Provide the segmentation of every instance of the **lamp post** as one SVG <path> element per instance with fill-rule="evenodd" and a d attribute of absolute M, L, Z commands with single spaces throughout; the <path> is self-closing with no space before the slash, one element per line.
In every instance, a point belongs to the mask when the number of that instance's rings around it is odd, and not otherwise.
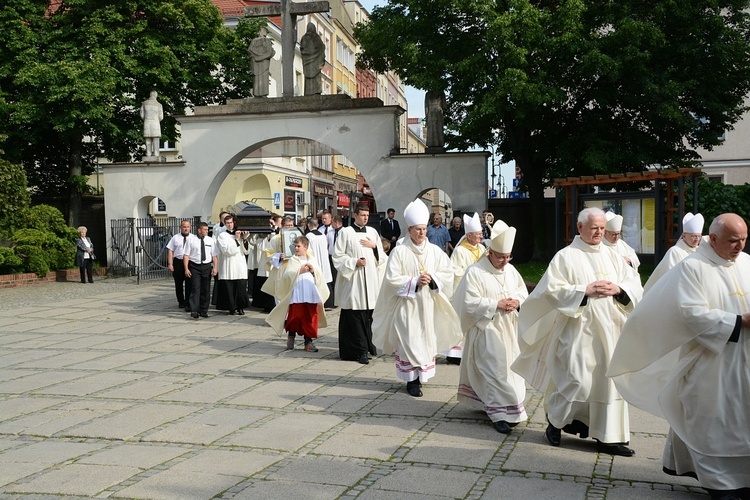
<path fill-rule="evenodd" d="M 495 154 L 497 146 L 495 144 L 494 147 L 492 145 L 488 146 L 490 150 L 492 155 L 491 160 L 492 172 L 490 178 L 491 176 L 491 189 L 494 189 L 495 185 L 495 178 L 497 177 L 495 169 Z"/>

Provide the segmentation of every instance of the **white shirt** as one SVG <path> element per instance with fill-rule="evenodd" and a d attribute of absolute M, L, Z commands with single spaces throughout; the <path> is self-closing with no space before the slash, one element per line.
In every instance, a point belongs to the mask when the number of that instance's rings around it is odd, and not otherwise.
<path fill-rule="evenodd" d="M 190 262 L 197 264 L 204 264 L 212 262 L 212 257 L 217 251 L 213 238 L 209 236 L 205 236 L 203 240 L 205 248 L 205 260 L 201 263 L 201 241 L 199 237 L 195 236 L 193 239 L 189 239 L 185 250 L 185 254 L 188 255 Z"/>
<path fill-rule="evenodd" d="M 183 259 L 188 243 L 192 238 L 197 238 L 194 234 L 190 233 L 186 236 L 179 233 L 172 237 L 167 245 L 167 249 L 173 251 L 173 257 L 177 259 Z"/>

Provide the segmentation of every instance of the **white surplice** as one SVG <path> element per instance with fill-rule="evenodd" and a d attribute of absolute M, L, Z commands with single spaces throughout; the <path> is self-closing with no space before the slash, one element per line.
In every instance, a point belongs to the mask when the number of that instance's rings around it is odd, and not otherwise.
<path fill-rule="evenodd" d="M 323 305 L 330 293 L 321 272 L 315 268 L 317 263 L 313 262 L 313 273 L 299 273 L 300 267 L 311 261 L 306 257 L 301 258 L 295 255 L 280 263 L 276 288 L 278 295 L 278 303 L 265 320 L 280 336 L 286 332 L 284 326 L 290 303 L 311 303 L 318 304 L 318 328 L 328 326 Z"/>
<path fill-rule="evenodd" d="M 434 373 L 434 361 L 436 354 L 457 344 L 461 338 L 460 322 L 448 298 L 453 292 L 453 270 L 447 254 L 438 247 L 426 241 L 420 246 L 415 245 L 408 236 L 401 244 L 393 248 L 388 259 L 379 299 L 373 314 L 373 344 L 388 354 L 398 352 L 397 365 L 406 370 L 398 372 L 400 378 L 413 380 L 414 370 L 419 371 L 420 380 L 424 382 Z M 421 272 L 428 272 L 432 277 L 436 288 L 432 291 L 428 286 L 416 287 Z M 411 375 L 405 371 L 411 369 Z"/>
<path fill-rule="evenodd" d="M 741 327 L 738 342 L 727 342 L 737 325 L 738 315 L 750 312 L 750 256 L 742 252 L 735 262 L 727 261 L 716 254 L 709 244 L 701 243 L 696 252 L 679 263 L 655 285 L 647 300 L 643 301 L 629 318 L 616 349 L 609 372 L 623 396 L 632 404 L 667 420 L 673 431 L 664 454 L 664 466 L 681 474 L 695 471 L 703 488 L 726 490 L 750 487 L 750 373 L 747 362 L 750 357 L 750 330 Z"/>
<path fill-rule="evenodd" d="M 316 234 L 315 232 L 311 232 L 306 235 L 309 241 L 309 249 L 317 265 L 316 267 L 322 272 L 324 283 L 329 283 L 333 281 L 328 250 L 328 240 L 326 236 L 322 234 Z M 320 227 L 316 231 L 320 232 Z"/>
<path fill-rule="evenodd" d="M 335 304 L 343 309 L 360 310 L 373 310 L 376 305 L 380 288 L 381 278 L 380 266 L 384 266 L 386 254 L 382 246 L 380 237 L 374 228 L 366 226 L 364 232 L 357 232 L 351 227 L 341 228 L 338 234 L 332 260 L 337 272 L 335 287 Z M 367 238 L 376 244 L 378 258 L 376 259 L 374 249 L 363 246 L 360 242 L 362 238 Z M 361 256 L 365 258 L 367 263 L 364 267 L 357 266 L 357 262 Z"/>
<path fill-rule="evenodd" d="M 503 299 L 516 299 L 522 304 L 528 295 L 524 280 L 512 265 L 506 264 L 502 271 L 493 267 L 487 256 L 467 269 L 454 294 L 452 302 L 459 316 L 462 329 L 465 335 L 458 391 L 458 400 L 483 409 L 493 422 L 502 420 L 513 423 L 524 422 L 527 418 L 524 406 L 525 382 L 522 377 L 511 371 L 510 366 L 519 354 L 517 335 L 517 311 L 498 311 L 497 302 Z"/>
<path fill-rule="evenodd" d="M 605 443 L 623 443 L 629 441 L 628 407 L 605 374 L 626 316 L 640 300 L 642 291 L 639 277 L 621 256 L 605 245 L 588 245 L 577 235 L 573 242 L 555 255 L 542 279 L 524 303 L 519 316 L 519 345 L 521 354 L 511 367 L 536 388 L 545 392 L 545 407 L 550 422 L 559 429 L 577 419 L 589 426 L 590 436 Z M 608 280 L 618 285 L 631 299 L 627 305 L 620 304 L 614 297 L 588 298 L 586 305 L 582 305 L 587 285 L 598 280 Z"/>
<path fill-rule="evenodd" d="M 225 230 L 220 232 L 216 240 L 216 253 L 218 257 L 218 280 L 247 280 L 247 264 L 246 257 L 248 250 L 245 246 L 242 241 L 238 241 L 234 235 Z"/>

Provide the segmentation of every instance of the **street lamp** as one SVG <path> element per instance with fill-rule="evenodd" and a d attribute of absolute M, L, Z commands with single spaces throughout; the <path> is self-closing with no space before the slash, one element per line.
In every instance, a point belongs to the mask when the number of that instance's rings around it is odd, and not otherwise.
<path fill-rule="evenodd" d="M 499 179 L 498 192 L 500 193 L 500 197 L 503 198 L 507 197 L 507 187 L 505 184 L 504 176 L 501 174 L 499 175 Z"/>
<path fill-rule="evenodd" d="M 490 186 L 493 190 L 495 186 L 495 180 L 497 176 L 496 174 L 495 165 L 495 155 L 497 147 L 496 145 L 488 145 L 489 150 L 490 148 L 491 154 L 491 163 L 492 171 L 490 176 L 491 178 L 491 182 Z"/>

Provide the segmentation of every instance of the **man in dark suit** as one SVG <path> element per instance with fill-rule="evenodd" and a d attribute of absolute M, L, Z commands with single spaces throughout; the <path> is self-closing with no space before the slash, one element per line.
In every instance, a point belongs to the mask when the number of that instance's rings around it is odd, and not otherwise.
<path fill-rule="evenodd" d="M 398 221 L 394 219 L 395 213 L 395 208 L 388 208 L 387 213 L 387 217 L 381 221 L 380 230 L 381 237 L 386 238 L 391 244 L 391 248 L 395 247 L 397 241 L 401 235 L 401 232 Z"/>

